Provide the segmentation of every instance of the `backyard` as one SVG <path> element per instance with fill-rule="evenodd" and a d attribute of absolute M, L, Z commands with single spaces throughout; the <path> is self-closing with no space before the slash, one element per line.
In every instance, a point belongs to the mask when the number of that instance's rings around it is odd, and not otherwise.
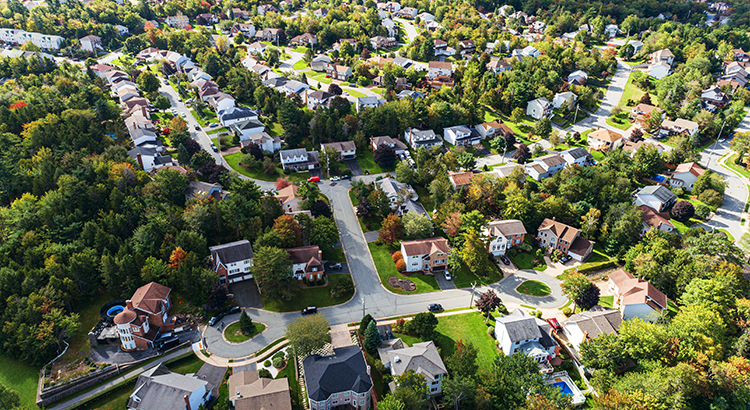
<path fill-rule="evenodd" d="M 36 408 L 36 393 L 39 373 L 39 369 L 21 361 L 5 356 L 0 356 L 0 384 L 18 392 L 21 400 L 21 404 L 31 408 Z"/>
<path fill-rule="evenodd" d="M 337 298 L 332 298 L 330 294 L 331 286 L 339 282 L 348 282 L 352 283 L 352 277 L 348 274 L 327 274 L 328 282 L 328 286 L 315 287 L 304 289 L 299 289 L 296 294 L 291 300 L 275 299 L 271 299 L 262 294 L 262 298 L 264 309 L 276 312 L 288 312 L 299 311 L 304 308 L 309 306 L 324 307 L 337 305 L 348 301 L 353 296 L 353 290 Z"/>
<path fill-rule="evenodd" d="M 624 88 L 622 96 L 619 105 L 626 106 L 634 106 L 638 104 L 640 99 L 646 92 L 640 89 L 637 85 L 633 84 L 633 77 L 632 72 L 628 79 Z M 656 101 L 656 95 L 651 94 L 652 101 Z M 627 104 L 630 102 L 634 104 Z"/>
<path fill-rule="evenodd" d="M 374 242 L 368 244 L 374 262 L 381 282 L 389 291 L 399 294 L 407 294 L 431 292 L 440 290 L 440 289 L 434 276 L 418 274 L 404 275 L 397 270 L 395 264 L 392 259 L 391 254 L 399 250 L 398 246 L 379 245 Z M 388 284 L 388 278 L 392 276 L 401 279 L 407 279 L 412 281 L 416 286 L 416 290 L 412 292 L 408 292 L 402 289 L 394 287 Z"/>
<path fill-rule="evenodd" d="M 373 154 L 369 149 L 365 150 L 357 150 L 357 161 L 362 171 L 369 170 L 371 174 L 376 174 L 393 171 L 395 170 L 395 165 L 392 167 L 384 169 L 382 168 L 374 161 Z"/>

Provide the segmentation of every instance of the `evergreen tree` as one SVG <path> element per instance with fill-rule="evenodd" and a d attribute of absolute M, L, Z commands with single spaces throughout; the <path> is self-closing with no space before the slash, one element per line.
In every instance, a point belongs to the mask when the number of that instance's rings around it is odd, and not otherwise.
<path fill-rule="evenodd" d="M 255 329 L 255 325 L 252 320 L 243 309 L 239 319 L 240 328 L 243 334 L 248 335 L 252 333 Z"/>
<path fill-rule="evenodd" d="M 364 347 L 367 352 L 371 354 L 375 354 L 382 340 L 376 324 L 374 321 L 371 321 L 366 329 L 364 343 Z"/>

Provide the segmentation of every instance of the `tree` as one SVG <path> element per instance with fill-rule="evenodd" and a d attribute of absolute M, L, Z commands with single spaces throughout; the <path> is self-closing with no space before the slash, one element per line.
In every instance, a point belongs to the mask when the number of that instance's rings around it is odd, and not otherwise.
<path fill-rule="evenodd" d="M 464 242 L 461 251 L 461 256 L 463 260 L 469 268 L 474 274 L 479 274 L 486 277 L 486 271 L 491 268 L 489 265 L 489 255 L 486 242 L 481 236 L 479 232 L 473 228 L 469 228 L 469 230 L 464 236 Z"/>
<path fill-rule="evenodd" d="M 394 164 L 396 160 L 396 157 L 394 148 L 388 145 L 382 144 L 374 151 L 373 156 L 374 161 L 382 168 L 391 168 Z"/>
<path fill-rule="evenodd" d="M 513 152 L 512 158 L 516 160 L 519 164 L 523 164 L 531 157 L 531 153 L 527 145 L 522 143 L 518 145 L 518 147 L 514 153 Z"/>
<path fill-rule="evenodd" d="M 378 410 L 405 410 L 405 404 L 401 401 L 393 394 L 390 394 L 378 401 Z"/>
<path fill-rule="evenodd" d="M 544 117 L 537 122 L 534 129 L 534 133 L 544 138 L 548 137 L 552 131 L 551 121 L 548 118 Z"/>
<path fill-rule="evenodd" d="M 261 293 L 265 294 L 271 298 L 278 298 L 284 296 L 291 297 L 293 291 L 296 287 L 295 280 L 292 276 L 292 265 L 289 257 L 289 253 L 282 249 L 274 247 L 263 246 L 255 250 L 254 258 L 253 275 Z"/>
<path fill-rule="evenodd" d="M 465 342 L 461 339 L 456 341 L 454 353 L 446 361 L 446 366 L 450 369 L 450 373 L 454 378 L 457 377 L 473 378 L 477 375 L 478 369 L 477 359 L 478 355 L 478 349 L 470 342 Z"/>
<path fill-rule="evenodd" d="M 328 88 L 328 92 L 331 94 L 338 96 L 341 96 L 343 93 L 343 91 L 338 84 L 332 83 L 331 83 Z"/>
<path fill-rule="evenodd" d="M 360 323 L 360 327 L 358 331 L 360 335 L 364 336 L 367 329 L 370 323 L 375 321 L 373 317 L 370 314 L 366 314 L 363 318 Z"/>
<path fill-rule="evenodd" d="M 642 140 L 644 135 L 642 130 L 638 127 L 634 127 L 630 135 L 630 140 L 634 142 L 638 142 Z"/>
<path fill-rule="evenodd" d="M 493 289 L 490 289 L 482 293 L 481 293 L 475 303 L 476 307 L 486 316 L 485 324 L 488 321 L 490 313 L 496 309 L 502 302 L 502 301 L 497 294 Z"/>
<path fill-rule="evenodd" d="M 153 104 L 155 108 L 161 110 L 165 110 L 171 107 L 171 103 L 167 97 L 163 95 L 158 95 L 155 100 Z"/>
<path fill-rule="evenodd" d="M 472 378 L 458 375 L 452 373 L 451 377 L 444 379 L 442 383 L 442 388 L 444 397 L 448 402 L 453 404 L 454 410 L 469 409 L 473 408 L 472 405 L 477 389 L 476 384 Z"/>
<path fill-rule="evenodd" d="M 331 342 L 331 338 L 329 330 L 329 323 L 326 317 L 320 314 L 305 316 L 297 318 L 287 325 L 286 331 L 286 335 L 292 354 L 300 358 L 303 358 L 314 351 L 322 348 L 327 344 Z"/>
<path fill-rule="evenodd" d="M 447 215 L 442 224 L 441 227 L 446 230 L 446 234 L 451 238 L 454 238 L 460 234 L 462 221 L 461 214 L 460 212 L 452 212 Z"/>
<path fill-rule="evenodd" d="M 461 168 L 465 170 L 469 170 L 473 169 L 476 165 L 476 161 L 475 157 L 471 153 L 464 151 L 458 155 L 456 159 Z"/>
<path fill-rule="evenodd" d="M 676 203 L 673 207 L 671 211 L 672 216 L 676 219 L 681 222 L 686 222 L 695 215 L 695 211 L 694 207 L 691 201 L 683 200 Z"/>
<path fill-rule="evenodd" d="M 401 219 L 403 224 L 405 237 L 409 239 L 421 239 L 431 237 L 433 234 L 433 225 L 430 219 L 425 215 L 419 214 L 412 212 L 407 212 Z"/>
<path fill-rule="evenodd" d="M 586 289 L 576 301 L 577 305 L 583 310 L 589 310 L 595 306 L 599 304 L 600 294 L 600 289 L 596 286 L 592 284 L 588 289 Z"/>
<path fill-rule="evenodd" d="M 424 375 L 411 369 L 395 377 L 396 389 L 393 394 L 396 398 L 403 402 L 406 410 L 420 410 L 424 408 L 424 402 L 429 399 L 429 390 Z"/>
<path fill-rule="evenodd" d="M 350 294 L 354 291 L 353 283 L 349 279 L 344 281 L 338 281 L 333 283 L 330 287 L 330 294 L 331 298 L 336 299 L 343 297 Z"/>
<path fill-rule="evenodd" d="M 330 177 L 330 168 L 334 165 L 334 170 L 339 157 L 339 153 L 334 149 L 330 147 L 325 147 L 319 151 L 319 163 L 322 168 L 326 171 L 326 175 Z"/>
<path fill-rule="evenodd" d="M 320 198 L 320 189 L 318 184 L 314 182 L 303 181 L 298 188 L 297 192 L 297 196 L 301 199 L 300 206 L 304 209 L 309 209 L 312 204 Z"/>
<path fill-rule="evenodd" d="M 248 335 L 252 334 L 255 330 L 255 325 L 252 320 L 247 314 L 243 309 L 239 319 L 239 323 L 240 329 L 244 335 Z"/>
<path fill-rule="evenodd" d="M 160 85 L 159 81 L 154 74 L 149 71 L 144 71 L 138 76 L 137 83 L 140 90 L 146 93 L 151 93 L 155 92 L 159 89 Z"/>
<path fill-rule="evenodd" d="M 573 311 L 575 311 L 575 306 L 587 290 L 593 285 L 589 279 L 581 273 L 576 272 L 572 272 L 565 275 L 563 281 L 561 285 L 563 293 L 570 299 L 574 300 L 574 306 Z"/>
<path fill-rule="evenodd" d="M 223 308 L 226 304 L 228 300 L 227 289 L 226 285 L 222 284 L 218 281 L 213 284 L 211 291 L 208 296 L 208 300 L 205 306 L 205 310 L 219 310 Z"/>
<path fill-rule="evenodd" d="M 512 123 L 518 124 L 522 122 L 524 117 L 525 113 L 523 109 L 519 107 L 517 107 L 512 110 L 510 119 Z"/>
<path fill-rule="evenodd" d="M 636 176 L 639 178 L 655 176 L 665 168 L 664 161 L 656 146 L 641 146 L 635 154 L 633 162 L 636 170 Z"/>
<path fill-rule="evenodd" d="M 281 178 L 277 178 L 276 182 L 275 183 L 275 189 L 280 190 L 291 185 L 291 184 L 288 179 L 289 178 L 283 177 Z"/>
<path fill-rule="evenodd" d="M 593 239 L 595 234 L 598 223 L 601 216 L 601 211 L 595 208 L 590 208 L 588 212 L 583 216 L 581 218 L 581 229 L 585 238 L 589 239 Z"/>
<path fill-rule="evenodd" d="M 395 214 L 391 213 L 382 221 L 381 228 L 379 231 L 379 240 L 389 245 L 392 245 L 397 242 L 402 238 L 403 230 L 402 222 L 400 218 Z"/>
<path fill-rule="evenodd" d="M 3 408 L 12 410 L 18 407 L 20 410 L 21 403 L 19 394 L 15 391 L 8 388 L 2 384 L 0 384 L 0 404 Z"/>
<path fill-rule="evenodd" d="M 564 403 L 570 403 L 560 395 L 559 389 L 544 384 L 544 377 L 538 370 L 538 365 L 532 357 L 522 354 L 515 354 L 511 356 L 503 355 L 495 358 L 493 370 L 484 374 L 482 382 L 483 388 L 492 404 L 491 408 L 504 409 L 517 409 L 522 407 L 527 401 L 529 397 L 538 394 L 542 394 L 559 404 L 559 408 L 567 408 Z"/>
<path fill-rule="evenodd" d="M 413 332 L 424 339 L 431 339 L 434 334 L 438 321 L 434 314 L 430 312 L 421 312 L 416 315 L 412 320 L 410 326 Z"/>
<path fill-rule="evenodd" d="M 292 215 L 282 215 L 274 221 L 273 230 L 282 240 L 282 242 L 276 245 L 283 248 L 288 248 L 302 245 L 301 244 L 302 238 L 302 228 Z"/>
<path fill-rule="evenodd" d="M 235 35 L 233 39 L 233 43 L 236 45 L 240 45 L 244 43 L 245 38 L 244 35 L 238 35 Z M 217 45 L 218 47 L 218 44 Z"/>
<path fill-rule="evenodd" d="M 731 149 L 739 154 L 738 155 L 735 161 L 736 164 L 744 164 L 744 157 L 747 152 L 750 151 L 750 132 L 739 132 L 741 133 L 736 133 L 734 138 L 732 141 L 732 145 Z M 750 160 L 747 165 L 750 167 Z"/>
<path fill-rule="evenodd" d="M 639 103 L 644 104 L 652 105 L 652 101 L 649 93 L 646 93 L 640 98 Z"/>
<path fill-rule="evenodd" d="M 332 217 L 332 213 L 330 207 L 326 202 L 321 199 L 319 199 L 313 203 L 310 208 L 311 213 L 313 217 L 323 216 L 330 218 Z"/>
<path fill-rule="evenodd" d="M 697 178 L 693 185 L 691 192 L 695 195 L 699 195 L 708 190 L 713 190 L 723 195 L 726 188 L 726 183 L 721 175 L 710 170 L 705 170 L 705 172 Z"/>
<path fill-rule="evenodd" d="M 366 330 L 364 339 L 363 346 L 366 351 L 372 355 L 376 354 L 379 346 L 382 340 L 380 333 L 375 322 L 371 321 L 368 326 Z"/>
<path fill-rule="evenodd" d="M 338 229 L 334 221 L 330 218 L 323 216 L 319 216 L 312 221 L 310 235 L 310 242 L 319 246 L 322 250 L 326 251 L 331 249 L 335 246 L 339 239 Z"/>
<path fill-rule="evenodd" d="M 614 371 L 618 369 L 624 359 L 622 349 L 619 343 L 619 339 L 616 333 L 605 334 L 598 335 L 596 338 L 587 340 L 580 344 L 581 361 L 586 367 L 594 369 L 601 369 L 610 371 Z"/>

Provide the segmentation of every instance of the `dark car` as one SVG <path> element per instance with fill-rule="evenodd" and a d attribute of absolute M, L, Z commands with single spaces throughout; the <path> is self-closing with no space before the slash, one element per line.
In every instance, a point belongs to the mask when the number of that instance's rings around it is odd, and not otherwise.
<path fill-rule="evenodd" d="M 564 264 L 571 260 L 573 258 L 569 255 L 564 255 L 559 259 L 560 263 Z"/>
<path fill-rule="evenodd" d="M 157 349 L 161 351 L 164 351 L 170 349 L 179 345 L 179 339 L 176 337 L 172 337 L 172 338 L 164 340 L 159 341 L 156 345 Z"/>
<path fill-rule="evenodd" d="M 215 144 L 213 143 L 210 144 L 212 150 L 215 152 L 218 152 L 218 150 Z"/>
<path fill-rule="evenodd" d="M 502 262 L 506 265 L 510 265 L 510 261 L 506 256 L 502 255 L 500 258 Z"/>
<path fill-rule="evenodd" d="M 344 175 L 339 178 L 342 180 L 351 180 L 351 175 Z"/>
<path fill-rule="evenodd" d="M 443 310 L 443 307 L 439 304 L 430 304 L 428 309 L 432 312 L 438 312 Z"/>
<path fill-rule="evenodd" d="M 303 309 L 302 308 L 301 314 L 304 315 L 309 315 L 317 313 L 317 307 L 314 306 L 310 306 Z"/>
<path fill-rule="evenodd" d="M 562 327 L 557 320 L 558 319 L 552 318 L 548 318 L 550 319 L 546 319 L 547 323 L 552 327 L 552 329 L 558 332 L 562 331 Z"/>
<path fill-rule="evenodd" d="M 241 309 L 239 306 L 229 308 L 226 312 L 226 316 L 227 315 L 238 313 L 242 310 Z"/>
<path fill-rule="evenodd" d="M 208 324 L 210 325 L 208 326 L 214 326 L 217 324 L 219 320 L 224 319 L 222 318 L 226 315 L 223 313 L 218 313 L 218 314 L 211 318 Z"/>
<path fill-rule="evenodd" d="M 343 267 L 341 263 L 334 263 L 329 266 L 330 271 L 331 270 L 341 270 Z"/>

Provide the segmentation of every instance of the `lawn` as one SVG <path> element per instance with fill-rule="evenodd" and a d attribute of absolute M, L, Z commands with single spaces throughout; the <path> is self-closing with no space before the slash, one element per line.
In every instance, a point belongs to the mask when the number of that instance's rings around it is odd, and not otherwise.
<path fill-rule="evenodd" d="M 345 255 L 342 248 L 331 248 L 323 251 L 323 260 L 326 260 L 330 262 L 336 262 L 345 263 L 346 261 Z"/>
<path fill-rule="evenodd" d="M 318 73 L 317 72 L 315 73 L 306 73 L 307 77 L 313 79 L 317 81 L 325 84 L 329 84 L 331 83 L 331 79 L 326 77 L 326 73 L 322 72 Z"/>
<path fill-rule="evenodd" d="M 531 262 L 536 258 L 535 254 L 531 253 L 523 252 L 519 252 L 512 256 L 509 254 L 507 255 L 519 269 L 533 269 L 539 271 L 544 271 L 547 267 L 546 263 L 542 260 L 540 265 L 533 267 Z"/>
<path fill-rule="evenodd" d="M 630 128 L 631 124 L 628 118 L 628 114 L 629 113 L 625 112 L 617 116 L 612 115 L 606 119 L 606 123 L 609 125 L 622 130 L 626 130 Z"/>
<path fill-rule="evenodd" d="M 431 213 L 435 208 L 434 202 L 432 201 L 431 196 L 428 191 L 427 188 L 420 185 L 415 184 L 413 187 L 417 193 L 418 197 L 418 202 L 420 202 L 428 213 Z"/>
<path fill-rule="evenodd" d="M 605 297 L 600 297 L 599 301 L 599 305 L 603 307 L 612 308 L 613 306 L 614 300 L 614 296 L 603 296 Z"/>
<path fill-rule="evenodd" d="M 39 369 L 18 360 L 4 356 L 0 356 L 0 383 L 8 388 L 16 391 L 19 395 L 21 400 L 21 404 L 25 405 L 29 408 L 36 408 L 36 395 L 39 373 Z M 86 335 L 87 331 L 82 333 Z"/>
<path fill-rule="evenodd" d="M 551 289 L 544 283 L 539 281 L 533 280 L 527 280 L 520 284 L 515 290 L 520 293 L 527 295 L 541 297 L 549 295 L 551 293 Z"/>
<path fill-rule="evenodd" d="M 735 161 L 737 157 L 736 153 L 729 156 L 724 162 L 725 167 L 729 168 L 736 173 L 737 173 L 744 177 L 750 178 L 750 171 L 749 171 L 743 167 L 736 164 Z"/>
<path fill-rule="evenodd" d="M 244 154 L 239 152 L 223 156 L 232 169 L 250 178 L 257 179 L 265 181 L 274 182 L 281 177 L 287 177 L 291 182 L 304 181 L 311 177 L 310 176 L 309 172 L 307 172 L 284 174 L 282 168 L 276 165 L 276 175 L 268 175 L 260 168 L 250 169 L 239 166 L 239 162 Z"/>
<path fill-rule="evenodd" d="M 373 154 L 370 150 L 358 150 L 357 157 L 357 161 L 362 171 L 369 170 L 371 174 L 376 174 L 393 171 L 395 170 L 395 163 L 393 167 L 384 169 L 382 168 L 374 161 Z"/>
<path fill-rule="evenodd" d="M 299 382 L 296 377 L 295 366 L 291 365 L 287 365 L 284 369 L 279 372 L 276 379 L 287 378 L 289 383 L 290 388 L 292 397 L 292 402 L 303 400 L 302 392 L 300 387 Z M 299 406 L 300 409 L 307 406 Z"/>
<path fill-rule="evenodd" d="M 303 46 L 297 46 L 291 49 L 293 50 L 291 51 L 301 53 L 303 54 L 307 52 L 308 48 Z"/>
<path fill-rule="evenodd" d="M 632 106 L 637 105 L 640 99 L 646 92 L 642 90 L 632 82 L 632 72 L 628 79 L 625 86 L 619 105 L 623 106 L 627 106 L 628 100 L 633 100 L 634 104 Z M 651 94 L 652 101 L 656 101 L 656 95 Z"/>
<path fill-rule="evenodd" d="M 684 233 L 688 231 L 694 224 L 698 224 L 703 222 L 702 221 L 696 218 L 690 218 L 690 219 L 687 224 L 679 221 L 675 219 L 670 219 L 670 223 L 671 223 L 675 226 L 676 230 L 680 233 Z"/>
<path fill-rule="evenodd" d="M 303 60 L 299 60 L 293 65 L 293 69 L 296 70 L 302 70 L 310 67 L 308 63 L 307 62 Z"/>
<path fill-rule="evenodd" d="M 344 91 L 353 97 L 359 98 L 364 97 L 367 95 L 363 93 L 352 89 L 350 88 L 348 88 L 344 90 Z"/>
<path fill-rule="evenodd" d="M 392 292 L 399 294 L 426 293 L 440 290 L 440 289 L 434 276 L 426 275 L 415 273 L 409 276 L 406 276 L 397 271 L 395 264 L 392 259 L 391 254 L 400 249 L 396 246 L 390 247 L 387 245 L 378 245 L 373 242 L 368 244 L 370 251 L 381 281 L 383 285 Z M 400 279 L 410 279 L 416 286 L 415 292 L 408 292 L 402 289 L 398 289 L 391 286 L 387 283 L 388 277 L 394 276 Z"/>
<path fill-rule="evenodd" d="M 457 288 L 468 288 L 472 286 L 472 283 L 477 283 L 478 286 L 488 285 L 499 281 L 503 277 L 498 265 L 493 261 L 491 264 L 491 270 L 485 273 L 487 275 L 477 275 L 469 269 L 467 265 L 463 264 L 461 268 L 458 272 L 453 272 L 453 281 Z"/>
<path fill-rule="evenodd" d="M 70 346 L 67 351 L 55 364 L 64 365 L 88 357 L 90 349 L 90 345 L 88 337 L 88 331 L 92 329 L 98 322 L 101 319 L 100 312 L 101 307 L 108 302 L 116 298 L 107 292 L 98 294 L 96 297 L 86 300 L 82 306 L 75 311 L 80 315 L 80 325 L 78 331 L 72 335 L 68 342 Z"/>
<path fill-rule="evenodd" d="M 377 94 L 384 95 L 386 90 L 381 88 L 371 88 L 370 91 Z"/>
<path fill-rule="evenodd" d="M 604 152 L 593 150 L 590 151 L 590 152 L 595 161 L 600 162 L 604 159 L 606 155 Z"/>
<path fill-rule="evenodd" d="M 204 132 L 208 135 L 212 135 L 224 132 L 229 131 L 228 128 L 224 127 L 219 127 L 217 128 L 207 130 L 209 131 L 204 130 Z"/>
<path fill-rule="evenodd" d="M 190 112 L 194 118 L 198 121 L 201 127 L 207 127 L 209 123 L 216 122 L 217 120 L 216 114 L 212 110 L 208 108 L 203 108 L 201 112 L 203 113 L 203 117 L 200 117 L 195 109 L 191 109 Z"/>
<path fill-rule="evenodd" d="M 731 233 L 727 230 L 723 228 L 721 228 L 717 230 L 724 233 L 725 233 L 730 240 L 730 241 L 735 242 L 735 239 Z"/>
<path fill-rule="evenodd" d="M 201 367 L 204 363 L 199 357 L 192 353 L 189 353 L 171 362 L 166 363 L 166 365 L 170 371 L 178 373 L 185 375 L 187 374 L 196 373 Z"/>
<path fill-rule="evenodd" d="M 264 307 L 264 309 L 276 312 L 286 312 L 299 311 L 305 307 L 310 306 L 315 306 L 319 308 L 341 304 L 349 300 L 353 296 L 353 291 L 337 298 L 331 298 L 330 293 L 330 286 L 338 282 L 352 282 L 350 274 L 332 274 L 328 276 L 328 286 L 318 287 L 298 290 L 297 294 L 289 301 L 278 299 L 271 299 L 261 294 Z"/>
<path fill-rule="evenodd" d="M 236 343 L 240 343 L 251 339 L 265 330 L 266 326 L 261 323 L 254 323 L 255 326 L 253 331 L 249 335 L 245 335 L 241 332 L 240 327 L 239 321 L 233 323 L 226 327 L 224 331 L 224 336 L 229 342 Z"/>
<path fill-rule="evenodd" d="M 284 131 L 284 130 L 280 123 L 276 122 L 274 122 L 269 128 L 269 135 L 273 137 L 274 136 L 279 136 L 283 135 Z"/>

